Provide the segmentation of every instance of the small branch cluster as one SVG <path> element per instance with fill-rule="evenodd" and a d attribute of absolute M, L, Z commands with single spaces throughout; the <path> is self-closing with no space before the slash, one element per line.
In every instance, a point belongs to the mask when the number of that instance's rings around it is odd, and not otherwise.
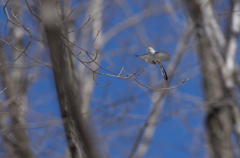
<path fill-rule="evenodd" d="M 91 19 L 91 15 L 89 15 L 89 17 L 85 23 L 75 29 L 72 30 L 66 33 L 61 33 L 60 28 L 59 31 L 60 32 L 62 37 L 61 41 L 64 47 L 68 48 L 67 49 L 76 59 L 93 73 L 93 79 L 97 86 L 107 86 L 111 84 L 111 82 L 107 84 L 101 85 L 98 84 L 95 78 L 95 74 L 103 75 L 122 79 L 131 79 L 135 80 L 138 84 L 145 87 L 156 91 L 166 89 L 173 89 L 178 87 L 185 83 L 188 79 L 186 79 L 181 83 L 178 85 L 174 87 L 166 88 L 163 87 L 159 89 L 153 88 L 149 86 L 143 84 L 138 81 L 137 78 L 139 76 L 143 73 L 145 69 L 141 71 L 138 70 L 134 73 L 127 75 L 122 75 L 124 68 L 123 66 L 119 73 L 116 73 L 109 70 L 109 67 L 105 68 L 100 65 L 96 60 L 98 56 L 99 51 L 96 51 L 96 54 L 89 52 L 90 49 L 94 44 L 100 32 L 100 30 L 98 30 L 97 34 L 90 45 L 87 49 L 85 49 L 81 47 L 74 42 L 70 41 L 68 37 L 66 35 L 74 32 L 88 24 Z M 34 24 L 28 28 L 23 25 L 16 15 L 12 12 L 11 13 L 11 14 L 14 18 L 14 20 L 10 18 L 7 8 L 7 6 L 9 2 L 9 0 L 7 0 L 6 4 L 4 4 L 3 0 L 2 2 L 4 6 L 4 13 L 7 19 L 7 21 L 6 26 L 9 21 L 16 26 L 21 28 L 25 30 L 28 33 L 29 37 L 29 41 L 27 45 L 23 50 L 14 46 L 7 41 L 1 38 L 0 39 L 2 41 L 6 44 L 10 46 L 14 49 L 21 52 L 19 56 L 15 59 L 13 63 L 17 61 L 23 54 L 32 60 L 38 63 L 48 67 L 52 68 L 52 66 L 37 60 L 26 53 L 26 52 L 30 45 L 31 47 L 32 39 L 34 39 L 40 42 L 43 42 L 44 40 L 39 39 L 30 32 L 31 28 L 34 27 Z M 38 15 L 33 12 L 27 0 L 24 1 L 26 2 L 29 12 L 41 22 L 45 24 L 44 20 L 41 19 Z M 90 60 L 91 61 L 84 61 L 77 56 L 82 52 L 82 51 L 86 53 L 86 54 Z M 73 8 L 65 19 L 57 25 L 59 27 L 68 20 L 68 19 L 77 7 Z M 80 51 L 77 55 L 69 48 L 69 44 L 80 49 Z M 94 69 L 89 66 L 90 63 L 94 63 L 99 67 L 96 69 Z M 102 70 L 106 73 L 100 72 L 100 71 L 101 70 Z M 42 4 L 37 4 L 40 5 L 42 8 Z M 5 28 L 5 33 L 6 31 L 6 27 Z M 68 42 L 68 44 L 66 43 L 64 42 Z"/>

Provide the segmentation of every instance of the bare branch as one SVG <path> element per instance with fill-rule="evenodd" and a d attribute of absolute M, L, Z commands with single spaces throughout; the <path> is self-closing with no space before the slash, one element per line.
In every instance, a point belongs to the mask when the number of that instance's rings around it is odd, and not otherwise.
<path fill-rule="evenodd" d="M 124 68 L 124 66 L 123 66 L 119 74 L 117 75 L 120 76 Z"/>
<path fill-rule="evenodd" d="M 136 79 L 135 80 L 136 82 L 142 86 L 143 86 L 152 90 L 158 91 L 163 90 L 167 90 L 174 89 L 180 86 L 185 83 L 185 82 L 189 80 L 190 79 L 186 79 L 181 83 L 176 86 L 172 87 L 165 88 L 163 87 L 159 89 L 153 88 L 149 86 L 147 86 L 141 83 Z"/>
<path fill-rule="evenodd" d="M 94 73 L 95 75 L 94 71 L 93 73 L 92 76 L 93 74 L 93 79 L 96 85 L 100 87 L 108 86 L 113 82 L 107 83 L 109 84 L 100 85 L 96 82 L 95 77 Z"/>
<path fill-rule="evenodd" d="M 77 6 L 71 10 L 71 11 L 67 17 L 59 24 L 57 25 L 58 27 L 66 21 L 70 16 L 73 12 L 79 5 Z"/>
<path fill-rule="evenodd" d="M 101 31 L 102 30 L 98 30 L 97 34 L 89 47 L 86 52 L 87 53 L 89 52 L 87 51 L 91 48 L 98 36 Z"/>
<path fill-rule="evenodd" d="M 26 3 L 29 10 L 31 14 L 35 16 L 38 20 L 44 23 L 44 21 L 39 17 L 37 16 L 39 15 L 37 15 L 32 11 L 30 6 L 28 2 L 28 0 L 25 0 Z"/>
<path fill-rule="evenodd" d="M 6 86 L 4 89 L 5 90 L 0 91 L 0 94 L 4 92 L 7 88 Z"/>
<path fill-rule="evenodd" d="M 25 51 L 23 50 L 18 48 L 12 45 L 6 41 L 1 38 L 0 39 L 1 40 L 6 44 L 10 46 L 16 50 L 21 52 Z"/>
<path fill-rule="evenodd" d="M 84 24 L 77 28 L 71 31 L 67 32 L 67 34 L 74 32 L 86 25 L 90 20 L 91 19 L 91 15 L 90 14 L 88 19 Z"/>

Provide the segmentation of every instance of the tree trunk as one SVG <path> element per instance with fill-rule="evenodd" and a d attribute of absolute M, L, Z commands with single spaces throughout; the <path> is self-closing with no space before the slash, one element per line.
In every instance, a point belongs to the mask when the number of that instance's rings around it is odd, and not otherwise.
<path fill-rule="evenodd" d="M 232 142 L 232 134 L 234 126 L 234 118 L 233 107 L 237 106 L 235 99 L 233 98 L 234 94 L 233 89 L 226 81 L 233 76 L 229 76 L 227 68 L 223 58 L 223 51 L 226 45 L 226 40 L 214 16 L 212 1 L 208 1 L 202 0 L 197 2 L 188 0 L 186 0 L 186 5 L 190 15 L 191 19 L 195 26 L 195 42 L 197 46 L 197 50 L 198 54 L 201 64 L 201 68 L 203 80 L 204 89 L 206 101 L 206 117 L 205 121 L 206 127 L 206 135 L 208 142 L 208 148 L 210 157 L 215 158 L 230 158 L 234 157 L 234 154 Z"/>
<path fill-rule="evenodd" d="M 79 91 L 79 87 L 76 75 L 76 68 L 71 54 L 67 48 L 66 49 L 67 45 L 63 39 L 62 39 L 60 31 L 56 25 L 56 24 L 61 22 L 60 18 L 57 15 L 52 8 L 54 8 L 55 1 L 44 0 L 42 4 L 43 4 L 43 8 L 42 13 L 45 24 L 45 30 L 48 42 L 52 64 L 56 87 L 58 96 L 59 104 L 62 115 L 62 117 L 65 121 L 64 125 L 66 133 L 70 151 L 73 158 L 85 157 L 89 157 L 96 158 L 97 156 L 91 137 L 88 132 L 87 127 L 84 123 L 81 110 L 82 102 Z M 78 152 L 81 151 L 81 153 Z"/>

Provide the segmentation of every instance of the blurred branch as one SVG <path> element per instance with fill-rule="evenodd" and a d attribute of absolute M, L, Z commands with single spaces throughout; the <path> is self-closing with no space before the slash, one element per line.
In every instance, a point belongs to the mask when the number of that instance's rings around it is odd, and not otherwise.
<path fill-rule="evenodd" d="M 28 86 L 30 81 L 24 84 L 24 80 L 26 76 L 24 76 L 22 71 L 8 69 L 5 67 L 1 66 L 0 68 L 1 82 L 2 86 L 7 87 L 7 90 L 5 89 L 4 93 L 7 100 L 3 102 L 0 107 L 0 111 L 9 110 L 9 114 L 8 117 L 9 117 L 11 121 L 9 122 L 4 122 L 7 120 L 2 120 L 5 116 L 1 116 L 1 121 L 0 126 L 1 130 L 8 128 L 10 128 L 17 124 L 21 125 L 26 123 L 25 122 L 25 117 L 26 101 L 26 97 L 24 94 Z M 6 134 L 2 138 L 2 142 L 4 142 L 4 146 L 9 149 L 6 153 L 7 157 L 26 158 L 32 158 L 34 154 L 29 144 L 29 139 L 27 131 L 24 129 L 21 130 L 15 131 L 11 131 L 11 136 Z M 6 62 L 5 54 L 2 50 L 0 53 L 0 57 L 1 61 Z M 3 92 L 2 90 L 1 93 Z"/>
<path fill-rule="evenodd" d="M 23 29 L 29 34 L 30 38 L 33 38 L 38 41 L 42 41 L 35 36 L 29 31 L 29 28 L 26 28 L 17 18 L 13 13 L 13 15 L 15 18 L 19 23 L 19 24 L 15 22 L 10 18 L 8 13 L 7 8 L 6 8 L 10 0 L 7 0 L 6 4 L 5 5 L 3 1 L 3 0 L 2 1 L 3 5 L 4 4 L 4 8 L 3 8 L 5 16 L 8 20 L 9 21 L 16 26 L 22 28 Z M 41 20 L 40 17 L 39 20 Z M 27 3 L 27 0 L 26 1 Z"/>
<path fill-rule="evenodd" d="M 0 90 L 0 94 L 4 92 L 7 88 L 6 86 L 1 92 Z"/>
<path fill-rule="evenodd" d="M 44 21 L 37 15 L 33 12 L 28 2 L 28 0 L 25 0 L 25 1 L 27 5 L 28 9 L 32 15 L 36 17 L 38 20 L 44 23 Z"/>
<path fill-rule="evenodd" d="M 239 13 L 235 12 L 236 10 L 240 10 L 240 1 L 234 0 L 232 0 L 232 9 L 231 26 L 231 31 L 230 29 L 229 39 L 227 43 L 226 60 L 226 66 L 228 70 L 229 73 L 227 73 L 231 76 L 233 75 L 235 64 L 235 57 L 237 49 L 237 36 L 239 35 L 240 31 L 240 22 Z M 226 81 L 228 84 L 233 85 L 233 81 L 232 77 L 228 77 Z"/>
<path fill-rule="evenodd" d="M 53 70 L 58 97 L 60 109 L 61 109 L 62 118 L 68 120 L 64 125 L 68 142 L 69 149 L 73 158 L 81 157 L 81 155 L 86 155 L 87 157 L 96 158 L 100 156 L 97 153 L 96 146 L 93 140 L 92 135 L 90 135 L 88 131 L 88 126 L 84 122 L 83 117 L 80 115 L 81 111 L 82 101 L 80 97 L 76 97 L 79 91 L 79 86 L 76 75 L 76 68 L 69 52 L 65 47 L 67 46 L 63 41 L 61 38 L 62 35 L 59 30 L 54 21 L 59 20 L 60 22 L 60 17 L 54 17 L 55 12 L 52 8 L 54 4 L 52 1 L 44 0 L 42 5 L 44 6 L 42 11 L 45 24 L 45 30 L 48 41 L 48 45 L 50 50 L 50 54 L 52 62 Z M 77 149 L 81 148 L 80 154 Z M 77 142 L 74 142 L 76 138 Z"/>
<path fill-rule="evenodd" d="M 144 29 L 144 27 L 142 23 L 141 22 L 140 20 L 139 23 L 139 24 L 133 26 L 135 30 L 137 35 L 140 38 L 138 38 L 145 47 L 149 47 L 147 46 L 151 45 L 151 41 L 150 41 L 149 37 Z M 133 12 L 131 8 L 126 0 L 121 0 L 123 1 L 117 1 L 117 2 L 121 8 L 123 12 L 124 12 L 126 17 L 130 17 L 133 16 Z"/>
<path fill-rule="evenodd" d="M 78 46 L 78 48 L 79 48 L 86 52 L 86 53 L 91 60 L 92 61 L 87 62 L 83 61 L 76 56 L 78 55 L 76 55 L 68 48 L 69 52 L 79 61 L 90 70 L 94 73 L 96 73 L 102 75 L 113 77 L 124 79 L 133 79 L 139 84 L 150 89 L 158 91 L 160 90 L 167 89 L 173 89 L 178 87 L 185 83 L 188 79 L 186 79 L 181 83 L 178 85 L 174 87 L 165 88 L 163 87 L 160 89 L 156 89 L 149 86 L 147 86 L 141 83 L 137 80 L 137 77 L 142 74 L 144 70 L 142 72 L 138 73 L 138 70 L 134 73 L 130 75 L 124 75 L 126 76 L 120 75 L 121 74 L 123 70 L 121 70 L 118 74 L 113 72 L 108 70 L 108 68 L 103 68 L 100 64 L 95 61 L 96 59 L 97 58 L 93 59 L 88 53 L 89 53 L 88 50 L 86 50 Z M 94 62 L 99 68 L 96 70 L 94 70 L 85 63 L 91 63 L 89 62 Z M 76 46 L 77 45 L 73 43 L 66 37 L 62 34 L 62 38 L 63 37 L 70 43 Z M 98 72 L 101 69 L 106 71 L 110 73 L 112 74 L 110 74 L 102 73 Z M 92 43 L 88 49 L 92 46 L 93 43 L 96 39 L 99 33 L 99 31 Z M 65 47 L 68 47 L 65 43 L 63 43 Z"/>
<path fill-rule="evenodd" d="M 29 83 L 27 83 L 20 89 L 18 93 L 10 95 L 12 96 L 8 98 L 9 99 L 5 101 L 1 104 L 0 109 L 1 112 L 2 110 L 2 109 L 6 107 L 16 101 L 17 98 L 21 95 L 22 95 L 23 92 L 26 91 L 26 90 L 28 87 L 31 81 L 31 79 L 27 82 Z M 7 87 L 2 91 L 0 93 L 4 92 L 7 88 Z M 2 71 L 1 71 L 0 70 L 0 74 L 2 72 L 1 76 L 4 72 Z"/>
<path fill-rule="evenodd" d="M 235 12 L 238 10 L 240 10 L 240 1 L 236 0 L 232 0 L 232 10 L 231 25 L 230 36 L 227 44 L 226 61 L 226 67 L 228 71 L 228 75 L 226 79 L 227 85 L 230 85 L 228 86 L 233 87 L 235 82 L 236 85 L 238 85 L 237 78 L 235 74 L 235 70 L 238 69 L 238 74 L 239 72 L 238 66 L 235 61 L 235 60 L 238 42 L 237 44 L 237 39 L 240 32 L 240 22 L 239 13 Z M 233 108 L 234 119 L 236 123 L 235 122 L 236 126 L 234 129 L 237 136 L 238 142 L 238 148 L 240 151 L 240 111 L 238 106 L 233 104 L 232 108 Z"/>
<path fill-rule="evenodd" d="M 152 15 L 155 15 L 160 13 L 167 9 L 161 6 L 159 7 L 160 6 L 153 8 L 149 8 L 142 11 L 141 13 L 135 14 L 124 20 L 120 22 L 103 34 L 104 40 L 103 39 L 104 44 L 103 45 L 106 43 L 115 36 L 119 33 L 125 29 L 135 25 L 136 24 L 148 17 Z"/>
<path fill-rule="evenodd" d="M 214 11 L 213 2 L 206 0 L 195 1 L 185 0 L 185 5 L 186 5 L 191 19 L 196 26 L 195 33 L 195 41 L 201 64 L 201 68 L 202 72 L 204 89 L 206 101 L 210 103 L 206 110 L 205 119 L 206 131 L 206 135 L 208 143 L 208 147 L 209 157 L 216 158 L 224 158 L 226 157 L 231 158 L 235 157 L 235 153 L 233 148 L 232 139 L 232 132 L 234 127 L 236 123 L 234 119 L 235 112 L 237 105 L 237 99 L 233 96 L 235 96 L 235 92 L 232 81 L 233 80 L 229 70 L 226 66 L 224 56 L 224 52 L 226 44 L 226 38 L 223 34 L 215 16 Z M 221 138 L 219 135 L 221 132 Z M 232 107 L 236 106 L 235 108 Z"/>
<path fill-rule="evenodd" d="M 132 74 L 123 76 L 121 75 L 122 71 L 119 73 L 115 73 L 111 71 L 108 70 L 108 68 L 103 68 L 100 64 L 96 62 L 97 57 L 97 53 L 96 52 L 94 60 L 89 54 L 93 54 L 89 52 L 89 50 L 92 46 L 97 38 L 100 32 L 99 30 L 96 36 L 91 44 L 87 50 L 84 49 L 72 42 L 63 34 L 60 35 L 71 44 L 82 50 L 86 52 L 87 56 L 89 57 L 91 61 L 85 62 L 80 59 L 68 48 L 72 55 L 78 60 L 85 66 L 94 73 L 96 73 L 102 75 L 124 79 L 133 79 L 139 84 L 153 90 L 162 90 L 160 89 L 155 89 L 145 85 L 139 82 L 136 77 L 140 75 L 142 72 L 139 74 L 137 74 L 138 71 Z M 127 23 L 131 22 L 130 25 L 133 25 L 139 22 L 143 19 L 153 14 L 158 14 L 161 7 L 157 7 L 153 9 L 147 9 L 142 12 L 142 13 L 135 15 L 132 16 L 127 20 L 123 23 L 129 24 Z M 2 39 L 1 40 L 5 42 L 14 48 L 22 52 L 15 60 L 14 62 L 18 59 L 19 59 L 22 54 L 24 54 L 31 59 L 38 63 L 46 66 L 52 68 L 52 66 L 43 63 L 33 58 L 26 54 L 26 49 L 30 46 L 31 42 L 31 38 L 34 37 L 29 31 L 30 30 L 25 28 L 22 24 L 19 25 L 15 24 L 20 27 L 21 27 L 27 31 L 28 31 L 28 32 L 30 36 L 30 41 L 25 50 L 20 50 Z M 105 37 L 112 38 L 112 37 L 108 35 L 111 31 L 116 33 L 116 29 L 118 30 L 117 32 L 119 32 L 119 28 L 117 26 L 120 26 L 120 29 L 121 30 L 125 29 L 121 27 L 121 26 L 125 26 L 122 24 L 120 25 L 115 26 L 115 31 L 111 30 L 110 30 L 106 33 Z M 87 65 L 87 63 L 91 63 L 91 62 L 95 63 L 99 68 L 97 70 L 93 70 L 92 68 Z M 41 21 L 43 21 L 34 13 L 33 13 L 27 0 L 26 1 L 29 10 L 35 17 Z M 69 33 L 73 32 L 87 24 L 90 20 L 90 16 L 89 14 L 89 18 L 83 25 L 76 29 L 72 31 L 68 32 Z M 167 88 L 161 88 L 164 89 L 171 89 L 176 88 L 188 80 L 185 80 L 185 81 L 178 85 L 178 86 Z M 109 74 L 97 72 L 101 69 L 109 73 L 111 74 Z M 75 8 L 70 12 L 70 13 L 65 20 L 60 23 L 59 25 L 63 23 L 70 15 L 73 12 Z M 63 43 L 66 47 L 68 47 L 67 45 Z M 106 39 L 107 38 L 104 38 L 104 43 Z M 4 5 L 6 6 L 8 2 L 9 1 Z M 7 16 L 7 11 L 5 15 Z M 8 19 L 11 21 L 10 17 Z M 19 23 L 21 22 L 18 19 Z M 97 82 L 94 79 L 95 83 Z M 129 27 L 129 25 L 126 26 Z"/>

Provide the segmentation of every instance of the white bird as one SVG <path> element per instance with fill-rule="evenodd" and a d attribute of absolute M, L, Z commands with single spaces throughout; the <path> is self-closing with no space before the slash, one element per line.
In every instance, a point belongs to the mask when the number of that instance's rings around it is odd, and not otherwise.
<path fill-rule="evenodd" d="M 134 56 L 138 57 L 145 62 L 151 64 L 157 64 L 155 63 L 159 64 L 159 65 L 161 69 L 162 74 L 167 81 L 168 79 L 168 77 L 166 72 L 162 64 L 161 65 L 161 61 L 168 61 L 170 59 L 171 55 L 170 55 L 164 51 L 157 52 L 151 47 L 148 48 L 148 53 L 143 55 L 136 55 Z"/>

